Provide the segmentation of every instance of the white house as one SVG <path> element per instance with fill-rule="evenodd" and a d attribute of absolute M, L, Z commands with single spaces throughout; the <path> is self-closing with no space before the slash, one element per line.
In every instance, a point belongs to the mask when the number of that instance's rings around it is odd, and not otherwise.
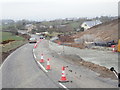
<path fill-rule="evenodd" d="M 100 20 L 95 20 L 93 21 L 88 21 L 82 22 L 84 23 L 80 26 L 85 29 L 84 30 L 84 31 L 92 27 L 102 23 Z"/>

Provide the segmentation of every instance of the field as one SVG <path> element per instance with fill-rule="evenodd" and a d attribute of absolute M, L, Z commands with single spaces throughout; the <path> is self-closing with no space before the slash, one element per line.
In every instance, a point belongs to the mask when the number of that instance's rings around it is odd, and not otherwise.
<path fill-rule="evenodd" d="M 2 41 L 1 39 L 0 42 L 7 40 L 24 40 L 24 38 L 19 36 L 13 35 L 11 34 L 13 33 L 5 32 L 0 32 L 0 37 L 2 37 Z"/>
<path fill-rule="evenodd" d="M 24 38 L 21 36 L 13 35 L 12 33 L 6 32 L 0 32 L 0 64 L 2 64 L 2 63 L 6 57 L 16 49 L 22 45 L 23 45 L 27 42 L 26 38 Z M 3 42 L 7 42 L 5 41 L 11 41 L 10 42 L 3 44 L 1 43 Z M 9 40 L 14 40 L 12 41 Z"/>
<path fill-rule="evenodd" d="M 11 35 L 13 34 L 9 32 L 0 32 L 0 37 L 2 37 L 2 39 L 0 41 L 1 42 L 9 40 L 15 40 L 10 42 L 9 42 L 5 44 L 1 44 L 0 47 L 2 47 L 2 52 L 6 52 L 15 48 L 16 48 L 21 45 L 25 43 L 24 42 L 25 38 L 15 35 Z"/>
<path fill-rule="evenodd" d="M 10 43 L 5 45 L 5 46 L 2 47 L 2 52 L 6 52 L 18 47 L 25 43 L 24 41 L 12 41 L 14 42 L 10 42 Z"/>

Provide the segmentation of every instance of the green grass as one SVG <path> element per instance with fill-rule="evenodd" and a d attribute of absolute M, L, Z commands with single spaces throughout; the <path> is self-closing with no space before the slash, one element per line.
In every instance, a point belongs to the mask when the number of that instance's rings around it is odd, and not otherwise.
<path fill-rule="evenodd" d="M 16 35 L 12 35 L 12 33 L 6 32 L 0 32 L 0 37 L 3 37 L 2 38 L 2 40 L 0 40 L 0 42 L 3 41 L 8 40 L 24 40 L 24 38 Z M 1 35 L 2 35 L 2 36 L 1 36 Z"/>
<path fill-rule="evenodd" d="M 24 41 L 16 41 L 12 42 L 8 44 L 7 44 L 4 46 L 2 46 L 2 52 L 6 52 L 16 48 L 24 44 L 26 42 Z"/>
<path fill-rule="evenodd" d="M 25 43 L 26 43 L 25 39 L 22 37 L 15 35 L 11 34 L 13 33 L 7 32 L 0 32 L 0 37 L 3 37 L 1 38 L 0 38 L 0 42 L 7 40 L 16 40 L 14 41 L 4 45 L 0 44 L 0 48 L 2 48 L 2 50 L 0 50 L 0 51 L 5 52 L 9 51 L 18 47 L 24 44 Z"/>
<path fill-rule="evenodd" d="M 72 22 L 71 24 L 70 22 L 71 27 L 75 28 L 79 28 L 80 24 L 79 22 Z"/>
<path fill-rule="evenodd" d="M 53 32 L 52 33 L 47 35 L 52 36 L 56 36 L 60 34 L 64 34 L 63 33 Z"/>
<path fill-rule="evenodd" d="M 2 25 L 0 25 L 0 30 L 2 30 Z"/>

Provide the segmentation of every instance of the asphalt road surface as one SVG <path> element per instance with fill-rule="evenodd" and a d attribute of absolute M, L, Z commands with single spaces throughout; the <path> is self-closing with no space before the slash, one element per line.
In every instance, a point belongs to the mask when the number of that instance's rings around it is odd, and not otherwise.
<path fill-rule="evenodd" d="M 33 48 L 34 46 L 34 44 L 27 44 L 21 47 L 15 51 L 9 56 L 7 58 L 1 67 L 0 70 L 2 70 L 2 88 L 116 88 L 117 86 L 117 80 L 113 80 L 106 78 L 98 77 L 98 73 L 96 73 L 84 67 L 75 65 L 76 64 L 72 64 L 63 59 L 54 51 L 53 51 L 49 48 L 49 44 L 47 40 L 41 40 L 43 41 L 39 42 L 37 48 Z M 61 70 L 62 66 L 68 66 L 68 68 L 66 68 L 66 74 L 67 80 L 70 82 L 64 83 L 57 82 L 60 80 L 61 76 Z M 51 70 L 45 70 L 46 64 L 48 58 L 50 58 L 50 60 Z M 45 63 L 41 64 L 40 65 L 39 61 L 41 57 L 41 54 L 44 54 Z M 37 37 L 36 35 L 35 37 Z"/>
<path fill-rule="evenodd" d="M 55 83 L 51 81 L 49 77 L 47 77 L 47 76 L 37 65 L 33 57 L 32 51 L 33 45 L 27 44 L 17 50 L 8 57 L 2 67 L 2 88 L 48 88 L 57 87 Z"/>
<path fill-rule="evenodd" d="M 55 82 L 58 83 L 59 78 L 60 80 L 61 74 L 61 70 L 62 66 L 68 66 L 68 68 L 66 68 L 66 75 L 68 79 L 71 82 L 65 83 L 63 83 L 64 86 L 68 88 L 112 88 L 117 87 L 117 80 L 113 80 L 106 78 L 99 77 L 99 74 L 92 71 L 84 67 L 75 65 L 74 63 L 70 63 L 66 61 L 66 60 L 62 58 L 60 54 L 54 51 L 49 48 L 49 41 L 45 40 L 42 40 L 42 41 L 38 43 L 38 45 L 36 49 L 34 49 L 33 54 L 34 52 L 34 57 L 35 57 L 37 62 L 39 62 L 40 58 L 41 58 L 41 54 L 43 54 L 44 55 L 45 63 L 42 63 L 40 66 L 42 65 L 44 67 L 43 69 L 51 79 Z M 50 60 L 51 70 L 47 72 L 44 69 L 45 68 L 46 68 L 47 59 L 50 58 Z"/>

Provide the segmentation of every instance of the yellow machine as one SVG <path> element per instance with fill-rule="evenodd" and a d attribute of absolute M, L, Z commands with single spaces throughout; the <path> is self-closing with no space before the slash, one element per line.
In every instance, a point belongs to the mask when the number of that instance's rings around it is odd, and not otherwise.
<path fill-rule="evenodd" d="M 118 52 L 120 52 L 120 40 L 119 38 L 118 45 Z"/>

